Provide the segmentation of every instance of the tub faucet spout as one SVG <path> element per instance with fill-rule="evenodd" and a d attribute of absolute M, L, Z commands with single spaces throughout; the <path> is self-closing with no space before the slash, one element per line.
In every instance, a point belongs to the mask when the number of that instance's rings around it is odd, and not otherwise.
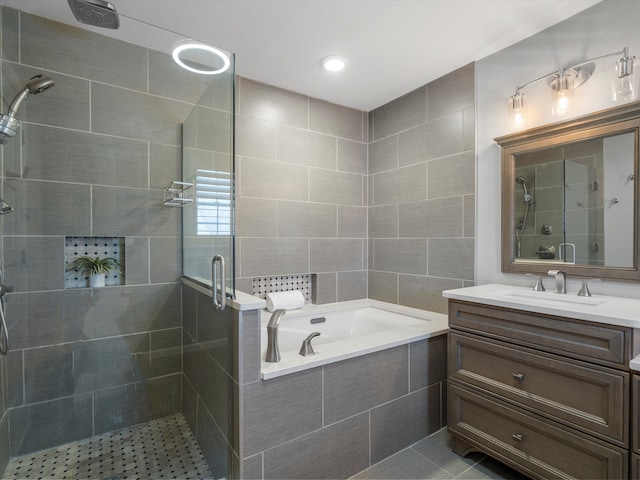
<path fill-rule="evenodd" d="M 321 335 L 321 333 L 319 332 L 312 332 L 303 342 L 300 351 L 299 350 L 299 355 L 303 356 L 307 357 L 305 356 L 315 355 L 314 349 L 313 348 L 311 344 L 311 340 L 317 336 Z"/>
<path fill-rule="evenodd" d="M 287 311 L 283 309 L 279 309 L 274 311 L 267 325 L 267 349 L 265 358 L 265 362 L 275 363 L 281 360 L 278 343 L 278 328 L 280 321 Z"/>

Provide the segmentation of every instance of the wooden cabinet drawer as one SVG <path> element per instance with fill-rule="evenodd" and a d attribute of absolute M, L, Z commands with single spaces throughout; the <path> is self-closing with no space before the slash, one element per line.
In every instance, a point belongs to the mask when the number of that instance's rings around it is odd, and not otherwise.
<path fill-rule="evenodd" d="M 518 344 L 550 352 L 582 359 L 624 369 L 628 369 L 628 360 L 631 356 L 631 330 L 624 327 L 591 324 L 565 318 L 557 317 L 457 301 L 449 300 L 449 323 L 453 327 L 495 338 L 507 339 Z"/>
<path fill-rule="evenodd" d="M 520 410 L 508 406 L 496 400 L 451 383 L 449 387 L 449 429 L 453 435 L 458 435 L 470 444 L 477 446 L 479 450 L 513 465 L 528 475 L 538 478 L 615 479 L 628 478 L 628 451 L 588 437 L 566 428 L 560 428 Z"/>
<path fill-rule="evenodd" d="M 640 480 L 640 455 L 634 452 L 631 456 L 631 469 L 630 478 L 633 480 Z"/>
<path fill-rule="evenodd" d="M 559 421 L 612 442 L 620 446 L 628 447 L 628 419 L 624 412 L 628 411 L 629 385 L 629 373 L 619 371 L 532 350 L 455 332 L 449 334 L 449 377 L 478 387 L 544 415 L 555 421 Z"/>

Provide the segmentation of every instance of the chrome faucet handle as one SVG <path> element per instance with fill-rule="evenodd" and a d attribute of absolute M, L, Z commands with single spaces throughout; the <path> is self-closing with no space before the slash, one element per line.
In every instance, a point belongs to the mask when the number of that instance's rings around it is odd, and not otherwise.
<path fill-rule="evenodd" d="M 311 344 L 311 340 L 317 336 L 321 335 L 321 333 L 319 332 L 312 332 L 303 342 L 301 348 L 299 352 L 299 355 L 303 356 L 307 356 L 314 355 L 315 353 Z"/>
<path fill-rule="evenodd" d="M 591 281 L 592 282 L 598 282 L 602 280 L 600 278 L 596 278 L 594 279 L 582 279 L 582 284 L 581 288 L 577 294 L 578 296 L 591 297 L 592 295 L 588 287 L 588 286 L 587 282 Z"/>
<path fill-rule="evenodd" d="M 566 272 L 558 270 L 549 270 L 548 275 L 555 277 L 556 285 L 555 289 L 555 293 L 560 293 L 565 294 L 567 293 L 566 286 Z"/>
<path fill-rule="evenodd" d="M 538 291 L 543 292 L 546 290 L 543 283 L 543 275 L 534 274 L 530 273 L 525 274 L 528 276 L 536 277 L 537 278 L 535 286 L 533 287 L 533 291 Z"/>

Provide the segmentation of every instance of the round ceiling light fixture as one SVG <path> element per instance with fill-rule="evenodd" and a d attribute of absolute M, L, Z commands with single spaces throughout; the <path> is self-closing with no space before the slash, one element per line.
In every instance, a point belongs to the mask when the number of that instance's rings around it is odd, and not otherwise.
<path fill-rule="evenodd" d="M 230 65 L 230 61 L 229 57 L 225 52 L 206 44 L 189 41 L 190 42 L 180 43 L 173 49 L 172 58 L 178 65 L 187 70 L 198 74 L 213 75 L 222 73 L 229 69 Z"/>
<path fill-rule="evenodd" d="M 334 55 L 329 56 L 325 57 L 320 61 L 322 66 L 325 70 L 333 72 L 337 72 L 343 70 L 346 64 L 345 59 L 342 57 Z"/>

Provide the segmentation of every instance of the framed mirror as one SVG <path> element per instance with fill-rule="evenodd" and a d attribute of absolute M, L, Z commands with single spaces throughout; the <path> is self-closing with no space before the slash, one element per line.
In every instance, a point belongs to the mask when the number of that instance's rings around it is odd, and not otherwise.
<path fill-rule="evenodd" d="M 634 102 L 579 118 L 511 134 L 494 139 L 502 147 L 502 272 L 545 274 L 551 269 L 561 269 L 574 276 L 626 280 L 640 280 L 640 244 L 638 236 L 640 193 L 638 188 L 640 125 L 640 102 Z"/>

